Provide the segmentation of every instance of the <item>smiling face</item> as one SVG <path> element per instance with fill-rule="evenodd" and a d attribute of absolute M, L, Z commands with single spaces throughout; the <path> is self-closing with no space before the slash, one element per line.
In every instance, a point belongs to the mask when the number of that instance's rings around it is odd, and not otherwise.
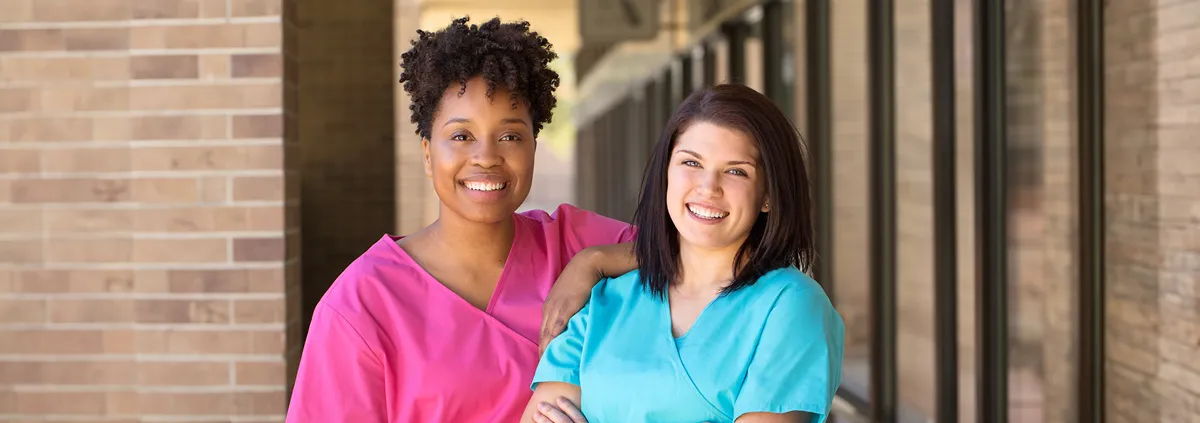
<path fill-rule="evenodd" d="M 737 250 L 747 238 L 760 213 L 767 211 L 765 183 L 765 176 L 761 170 L 759 152 L 754 142 L 746 134 L 700 120 L 679 134 L 671 152 L 667 172 L 666 208 L 671 219 L 678 231 L 680 244 L 707 250 Z"/>
<path fill-rule="evenodd" d="M 513 108 L 509 91 L 500 86 L 496 87 L 490 99 L 487 93 L 487 85 L 481 76 L 467 81 L 465 93 L 459 95 L 461 85 L 453 84 L 445 91 L 433 120 L 429 139 L 423 141 L 426 174 L 432 179 L 435 192 L 441 201 L 442 216 L 452 213 L 469 221 L 480 223 L 498 223 L 510 218 L 528 196 L 532 177 L 536 142 L 534 136 L 528 107 L 521 100 Z"/>

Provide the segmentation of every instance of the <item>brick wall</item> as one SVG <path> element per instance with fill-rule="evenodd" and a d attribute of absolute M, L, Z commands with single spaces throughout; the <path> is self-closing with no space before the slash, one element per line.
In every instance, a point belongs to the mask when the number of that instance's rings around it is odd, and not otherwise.
<path fill-rule="evenodd" d="M 1161 360 L 1159 370 L 1149 389 L 1162 400 L 1161 419 L 1165 421 L 1197 420 L 1200 415 L 1200 288 L 1200 168 L 1194 162 L 1200 158 L 1200 144 L 1196 137 L 1200 130 L 1200 63 L 1197 59 L 1200 34 L 1200 0 L 1170 1 L 1160 0 L 1153 17 L 1157 21 L 1156 44 L 1159 65 L 1156 85 L 1159 115 L 1155 126 L 1157 141 L 1157 191 L 1157 221 L 1160 246 L 1163 252 L 1159 269 L 1157 306 L 1162 319 L 1161 336 L 1157 343 L 1157 353 Z"/>
<path fill-rule="evenodd" d="M 296 310 L 285 306 L 285 293 L 297 290 L 295 277 L 285 277 L 285 262 L 295 265 L 295 249 L 284 246 L 295 239 L 295 213 L 285 220 L 285 198 L 296 200 L 294 178 L 284 177 L 281 2 L 277 0 L 0 0 L 0 236 L 0 421 L 280 421 L 286 400 L 285 323 Z"/>
<path fill-rule="evenodd" d="M 1200 265 L 1200 190 L 1200 173 L 1191 161 L 1200 157 L 1195 135 L 1200 128 L 1200 63 L 1196 61 L 1196 31 L 1200 26 L 1200 1 L 1143 1 L 1112 2 L 1106 11 L 1107 105 L 1105 130 L 1107 167 L 1106 207 L 1108 222 L 1107 369 L 1110 422 L 1188 421 L 1200 413 L 1200 295 L 1196 288 Z"/>

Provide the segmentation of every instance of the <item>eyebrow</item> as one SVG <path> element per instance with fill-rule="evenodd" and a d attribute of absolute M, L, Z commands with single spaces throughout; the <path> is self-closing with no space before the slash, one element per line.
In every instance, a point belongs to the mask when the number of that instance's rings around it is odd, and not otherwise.
<path fill-rule="evenodd" d="M 727 164 L 756 166 L 756 163 L 752 161 L 738 160 L 727 161 Z M 704 159 L 701 155 L 693 151 L 685 149 L 676 150 L 676 153 L 685 153 L 693 156 L 699 159 Z"/>
<path fill-rule="evenodd" d="M 443 127 L 448 126 L 452 124 L 462 123 L 466 123 L 468 124 L 472 122 L 470 119 L 463 117 L 454 117 L 447 120 L 443 125 Z M 530 124 L 523 119 L 517 118 L 505 118 L 500 121 L 501 124 L 520 124 L 528 127 Z"/>

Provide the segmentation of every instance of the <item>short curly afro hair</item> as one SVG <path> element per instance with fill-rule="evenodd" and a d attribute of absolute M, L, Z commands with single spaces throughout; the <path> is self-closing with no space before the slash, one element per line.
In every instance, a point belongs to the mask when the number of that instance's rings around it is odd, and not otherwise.
<path fill-rule="evenodd" d="M 525 21 L 502 23 L 498 17 L 479 25 L 468 25 L 468 17 L 453 19 L 449 26 L 435 32 L 418 30 L 419 37 L 411 43 L 413 48 L 402 54 L 400 83 L 411 98 L 411 121 L 417 125 L 416 133 L 426 139 L 430 139 L 432 122 L 441 98 L 452 82 L 461 84 L 460 95 L 465 92 L 467 81 L 481 75 L 488 85 L 487 96 L 491 96 L 497 87 L 501 85 L 511 93 L 514 108 L 518 101 L 524 101 L 528 106 L 532 117 L 533 133 L 537 134 L 545 123 L 550 123 L 556 102 L 555 93 L 560 81 L 558 73 L 548 68 L 549 63 L 557 57 L 550 42 L 536 32 L 531 32 L 529 23 Z"/>

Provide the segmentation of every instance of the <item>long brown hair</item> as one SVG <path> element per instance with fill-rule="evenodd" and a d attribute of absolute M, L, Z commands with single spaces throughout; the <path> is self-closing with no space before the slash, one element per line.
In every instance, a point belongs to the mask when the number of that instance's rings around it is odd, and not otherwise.
<path fill-rule="evenodd" d="M 667 173 L 672 151 L 679 135 L 697 122 L 706 122 L 743 133 L 754 141 L 760 153 L 770 211 L 759 215 L 735 259 L 735 273 L 733 281 L 723 292 L 729 293 L 749 285 L 769 271 L 784 267 L 796 267 L 803 271 L 809 270 L 815 259 L 814 227 L 810 197 L 811 188 L 802 148 L 802 138 L 788 117 L 768 98 L 760 93 L 742 85 L 723 84 L 692 93 L 679 107 L 670 119 L 654 150 L 643 177 L 642 188 L 633 221 L 638 230 L 633 249 L 639 264 L 641 284 L 656 295 L 665 298 L 668 287 L 675 282 L 680 270 L 679 234 L 666 209 Z"/>

